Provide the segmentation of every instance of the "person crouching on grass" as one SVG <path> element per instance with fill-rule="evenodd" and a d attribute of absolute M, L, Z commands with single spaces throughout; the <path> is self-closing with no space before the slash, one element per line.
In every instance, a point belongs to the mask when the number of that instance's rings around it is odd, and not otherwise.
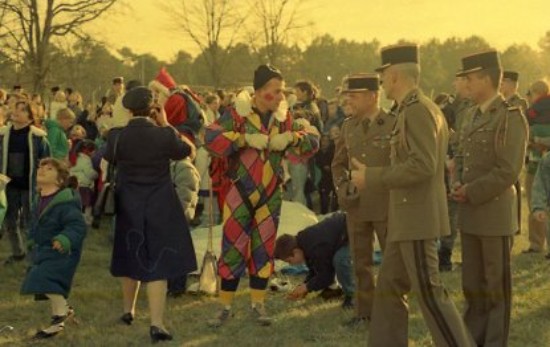
<path fill-rule="evenodd" d="M 292 300 L 298 300 L 304 298 L 309 292 L 325 290 L 333 284 L 335 275 L 342 288 L 345 296 L 342 308 L 347 309 L 353 308 L 353 298 L 355 290 L 347 233 L 345 213 L 335 213 L 322 221 L 301 231 L 295 236 L 285 234 L 279 237 L 276 241 L 274 254 L 275 258 L 286 262 L 292 265 L 306 264 L 309 269 L 309 273 L 304 282 L 289 293 L 288 298 Z"/>
<path fill-rule="evenodd" d="M 29 241 L 31 256 L 31 265 L 24 280 L 21 290 L 22 294 L 35 294 L 35 300 L 51 300 L 52 318 L 50 326 L 37 332 L 34 339 L 42 339 L 52 337 L 63 331 L 65 321 L 74 316 L 74 311 L 67 302 L 75 272 L 81 257 L 81 251 L 86 232 L 86 226 L 77 194 L 71 188 L 67 188 L 69 177 L 69 170 L 65 163 L 57 159 L 45 158 L 40 162 L 36 178 L 39 195 L 37 199 L 29 232 Z"/>

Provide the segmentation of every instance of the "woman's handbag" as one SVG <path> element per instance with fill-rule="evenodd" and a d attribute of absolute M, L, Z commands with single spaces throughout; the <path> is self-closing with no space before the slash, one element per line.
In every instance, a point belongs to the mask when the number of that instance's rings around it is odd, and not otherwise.
<path fill-rule="evenodd" d="M 116 174 L 117 150 L 120 133 L 116 136 L 114 146 L 113 161 L 108 166 L 108 170 L 106 180 L 99 194 L 94 207 L 94 216 L 112 216 L 116 214 L 115 201 L 115 188 Z"/>

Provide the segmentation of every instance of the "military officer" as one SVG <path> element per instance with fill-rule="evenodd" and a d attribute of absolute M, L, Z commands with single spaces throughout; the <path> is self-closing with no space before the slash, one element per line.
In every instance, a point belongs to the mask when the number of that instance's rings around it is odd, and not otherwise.
<path fill-rule="evenodd" d="M 518 94 L 519 80 L 519 73 L 515 71 L 504 71 L 501 84 L 500 91 L 505 99 L 511 106 L 515 106 L 519 108 L 525 116 L 526 111 L 528 108 L 528 104 L 527 100 L 523 98 Z"/>
<path fill-rule="evenodd" d="M 527 100 L 523 98 L 518 94 L 519 80 L 519 73 L 515 71 L 505 70 L 503 74 L 500 91 L 505 99 L 511 106 L 515 106 L 519 108 L 525 116 L 529 105 Z M 517 201 L 517 207 L 518 229 L 515 234 L 520 234 L 521 230 L 521 214 L 522 208 L 521 204 L 522 200 L 520 197 Z M 518 180 L 515 184 L 516 190 L 517 192 L 521 192 L 521 182 Z M 528 160 L 526 156 L 526 161 Z M 521 193 L 519 196 L 521 197 Z"/>
<path fill-rule="evenodd" d="M 444 287 L 439 276 L 436 239 L 449 233 L 449 226 L 444 175 L 448 138 L 448 129 L 444 118 L 437 106 L 419 90 L 418 85 L 420 75 L 418 45 L 400 45 L 382 48 L 382 66 L 377 71 L 381 72 L 382 85 L 387 96 L 397 103 L 397 121 L 390 140 L 391 152 L 391 165 L 384 167 L 368 167 L 353 158 L 352 182 L 359 190 L 380 187 L 390 190 L 388 225 L 385 252 L 376 287 L 369 337 L 369 346 L 393 347 L 408 346 L 408 308 L 406 296 L 411 290 L 417 294 L 424 318 L 437 346 L 472 346 L 473 342 L 456 308 Z"/>
<path fill-rule="evenodd" d="M 461 169 L 457 174 L 459 181 L 455 183 L 454 199 L 460 203 L 459 223 L 462 236 L 462 271 L 463 291 L 466 301 L 464 320 L 477 345 L 486 346 L 507 346 L 511 305 L 511 285 L 510 254 L 512 238 L 518 228 L 517 211 L 516 207 L 518 194 L 514 185 L 517 181 L 524 162 L 528 132 L 525 118 L 519 108 L 510 106 L 499 92 L 502 74 L 500 59 L 497 51 L 488 51 L 462 58 L 463 69 L 458 75 L 466 77 L 470 96 L 477 106 L 467 116 L 460 140 L 463 160 Z"/>
<path fill-rule="evenodd" d="M 445 111 L 452 113 L 452 117 L 446 117 L 450 131 L 449 145 L 447 167 L 447 177 L 446 182 L 449 193 L 450 189 L 450 183 L 455 170 L 455 162 L 454 157 L 458 150 L 458 135 L 467 111 L 474 104 L 468 97 L 465 78 L 456 76 L 453 84 L 455 91 L 455 98 L 450 106 L 442 110 L 445 116 Z M 439 264 L 439 270 L 442 272 L 452 271 L 452 254 L 457 234 L 458 207 L 456 202 L 448 197 L 448 204 L 451 234 L 447 236 L 443 236 L 440 240 L 440 247 L 438 252 Z"/>
<path fill-rule="evenodd" d="M 343 122 L 341 135 L 336 143 L 335 153 L 331 168 L 341 208 L 347 211 L 347 227 L 355 274 L 356 290 L 355 301 L 356 315 L 348 324 L 353 326 L 365 322 L 370 319 L 374 294 L 373 254 L 375 241 L 375 232 L 382 250 L 384 249 L 387 226 L 389 191 L 379 187 L 357 190 L 349 181 L 349 172 L 351 168 L 350 158 L 356 158 L 360 162 L 368 166 L 388 166 L 390 162 L 390 136 L 395 124 L 395 116 L 387 114 L 379 105 L 379 78 L 377 74 L 357 74 L 346 77 L 342 91 L 354 115 Z"/>

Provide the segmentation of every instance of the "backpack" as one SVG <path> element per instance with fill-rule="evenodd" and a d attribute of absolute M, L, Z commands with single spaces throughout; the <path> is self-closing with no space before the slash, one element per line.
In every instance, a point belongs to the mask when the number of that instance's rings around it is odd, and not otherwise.
<path fill-rule="evenodd" d="M 192 92 L 186 89 L 175 89 L 170 96 L 170 98 L 176 96 L 182 97 L 186 105 L 185 114 L 181 118 L 182 122 L 174 125 L 177 130 L 181 132 L 191 133 L 196 136 L 204 125 L 204 117 L 202 109 L 198 97 L 194 96 Z"/>

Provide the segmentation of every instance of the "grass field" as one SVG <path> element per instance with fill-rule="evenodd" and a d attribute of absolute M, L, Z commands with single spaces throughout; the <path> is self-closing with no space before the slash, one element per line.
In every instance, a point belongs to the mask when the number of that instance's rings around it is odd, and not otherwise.
<path fill-rule="evenodd" d="M 0 332 L 0 346 L 25 346 L 29 345 L 50 346 L 142 346 L 149 345 L 148 329 L 149 323 L 145 290 L 140 294 L 136 323 L 131 326 L 123 326 L 118 323 L 118 318 L 122 313 L 121 296 L 119 284 L 109 273 L 110 249 L 107 228 L 90 232 L 85 244 L 84 254 L 74 282 L 70 303 L 74 306 L 79 321 L 78 325 L 69 323 L 63 333 L 51 340 L 33 344 L 30 338 L 37 330 L 49 322 L 49 302 L 34 302 L 33 298 L 19 295 L 19 287 L 25 271 L 24 263 L 8 267 L 0 266 L 0 328 L 8 324 L 14 327 L 13 332 Z M 244 280 L 235 304 L 236 317 L 223 328 L 216 330 L 209 329 L 204 323 L 217 309 L 215 298 L 188 296 L 169 300 L 166 317 L 167 325 L 176 338 L 169 346 L 365 346 L 368 330 L 350 330 L 340 325 L 351 316 L 341 310 L 338 302 L 325 303 L 314 295 L 301 302 L 287 302 L 283 293 L 269 293 L 268 308 L 276 320 L 271 328 L 258 327 L 248 313 L 249 298 L 246 281 Z M 543 254 L 529 255 L 519 254 L 528 246 L 526 223 L 523 223 L 523 233 L 515 239 L 512 264 L 513 268 L 514 290 L 510 345 L 514 347 L 550 346 L 550 261 L 544 259 Z M 414 297 L 411 301 L 409 331 L 411 346 L 431 346 L 432 342 Z M 445 284 L 460 309 L 463 305 L 460 277 L 460 269 L 442 275 Z M 0 261 L 8 256 L 8 241 L 4 237 L 0 242 Z M 456 262 L 460 261 L 458 248 L 453 257 Z"/>

